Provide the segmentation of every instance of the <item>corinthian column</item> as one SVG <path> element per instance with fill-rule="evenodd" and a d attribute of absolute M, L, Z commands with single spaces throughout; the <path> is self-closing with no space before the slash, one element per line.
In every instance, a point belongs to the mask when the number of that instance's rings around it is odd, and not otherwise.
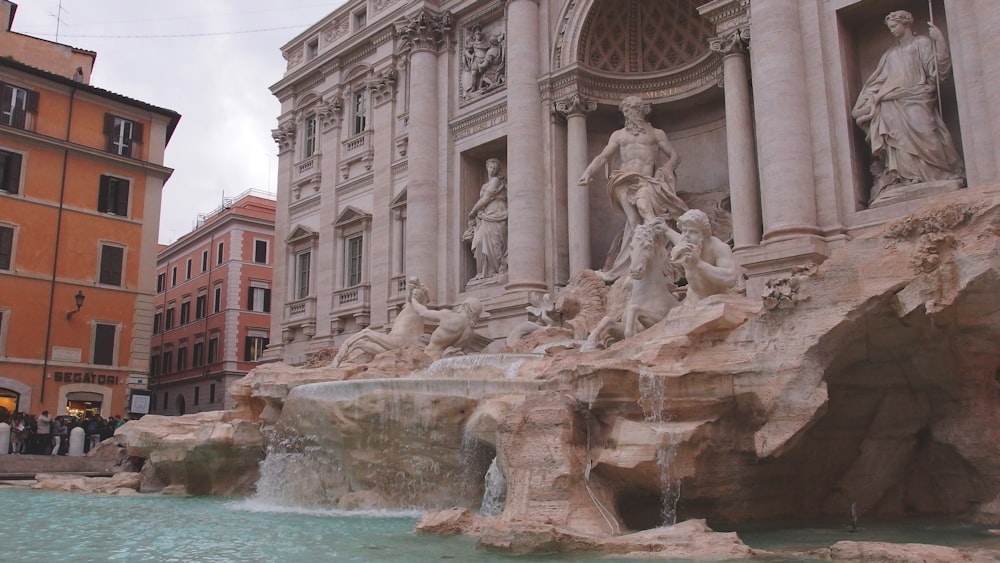
<path fill-rule="evenodd" d="M 407 234 L 405 258 L 406 275 L 419 277 L 435 294 L 441 293 L 437 283 L 439 237 L 438 232 L 438 163 L 440 155 L 438 128 L 437 54 L 451 30 L 451 14 L 435 15 L 424 11 L 398 25 L 397 30 L 401 36 L 403 49 L 409 52 L 411 77 L 420 77 L 420 83 L 410 87 L 409 136 L 407 202 Z"/>
<path fill-rule="evenodd" d="M 761 239 L 762 225 L 757 166 L 746 51 L 750 36 L 749 26 L 744 26 L 723 37 L 712 41 L 710 45 L 712 50 L 723 54 L 728 166 L 734 242 L 735 249 L 758 245 Z"/>
<path fill-rule="evenodd" d="M 812 153 L 812 147 L 803 45 L 799 14 L 800 0 L 764 0 L 753 2 L 750 6 L 754 47 L 750 52 L 753 83 L 761 86 L 753 91 L 757 118 L 756 125 L 763 211 L 764 240 L 794 238 L 799 235 L 818 235 Z"/>
<path fill-rule="evenodd" d="M 567 121 L 567 207 L 568 229 L 569 263 L 571 276 L 582 269 L 591 268 L 589 206 L 589 187 L 577 185 L 577 181 L 582 175 L 588 164 L 586 117 L 597 108 L 596 102 L 588 100 L 578 94 L 574 94 L 570 98 L 556 102 L 555 107 L 556 111 L 565 116 Z"/>
<path fill-rule="evenodd" d="M 510 0 L 508 8 L 507 35 L 508 50 L 506 59 L 508 63 L 507 95 L 508 129 L 508 273 L 509 277 L 508 290 L 545 289 L 545 234 L 543 152 L 541 127 L 544 122 L 538 80 L 539 75 L 538 8 L 537 0 Z"/>

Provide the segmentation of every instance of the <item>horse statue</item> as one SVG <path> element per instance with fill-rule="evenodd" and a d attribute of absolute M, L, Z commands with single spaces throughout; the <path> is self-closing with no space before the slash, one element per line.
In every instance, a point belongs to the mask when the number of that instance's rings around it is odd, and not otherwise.
<path fill-rule="evenodd" d="M 627 301 L 620 315 L 612 314 L 604 316 L 588 337 L 586 347 L 591 348 L 633 336 L 662 320 L 672 308 L 680 304 L 675 294 L 677 288 L 674 282 L 679 278 L 682 270 L 669 259 L 667 227 L 661 220 L 639 225 L 635 228 L 630 244 L 630 263 L 628 275 L 621 282 L 629 292 Z M 609 302 L 609 311 L 613 310 Z"/>

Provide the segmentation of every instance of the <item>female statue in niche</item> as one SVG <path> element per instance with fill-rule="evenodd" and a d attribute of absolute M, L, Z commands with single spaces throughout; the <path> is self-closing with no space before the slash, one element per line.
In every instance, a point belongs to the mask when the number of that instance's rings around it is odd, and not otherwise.
<path fill-rule="evenodd" d="M 896 41 L 883 55 L 877 67 L 864 85 L 852 111 L 857 123 L 866 133 L 873 157 L 872 172 L 875 177 L 869 201 L 870 206 L 890 188 L 927 182 L 962 179 L 963 169 L 951 137 L 937 107 L 939 81 L 952 69 L 948 46 L 941 32 L 932 23 L 928 23 L 928 36 L 915 35 L 912 29 L 913 15 L 906 11 L 893 11 L 883 20 Z"/>
<path fill-rule="evenodd" d="M 507 204 L 506 181 L 500 174 L 501 164 L 497 158 L 489 158 L 486 163 L 488 178 L 481 189 L 479 198 L 468 214 L 469 219 L 468 226 L 462 239 L 470 242 L 477 268 L 476 275 L 471 279 L 478 280 L 490 278 L 505 272 L 507 268 Z"/>

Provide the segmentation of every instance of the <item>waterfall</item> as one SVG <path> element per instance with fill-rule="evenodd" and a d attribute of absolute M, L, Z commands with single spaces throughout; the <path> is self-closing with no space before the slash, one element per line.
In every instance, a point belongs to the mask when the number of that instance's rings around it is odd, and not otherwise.
<path fill-rule="evenodd" d="M 677 515 L 677 506 L 681 492 L 681 480 L 673 478 L 671 466 L 676 457 L 679 444 L 668 443 L 658 450 L 656 460 L 660 470 L 660 480 L 662 504 L 661 511 L 662 525 L 671 526 L 676 523 Z"/>
<path fill-rule="evenodd" d="M 506 480 L 497 462 L 497 458 L 494 457 L 485 476 L 485 481 L 484 492 L 480 510 L 480 515 L 490 517 L 497 516 L 501 514 L 504 508 L 506 493 Z"/>
<path fill-rule="evenodd" d="M 666 406 L 666 378 L 663 376 L 657 376 L 652 374 L 643 368 L 639 374 L 639 406 L 643 409 L 644 420 L 647 422 L 661 422 L 665 420 L 669 420 L 669 417 L 664 417 Z"/>

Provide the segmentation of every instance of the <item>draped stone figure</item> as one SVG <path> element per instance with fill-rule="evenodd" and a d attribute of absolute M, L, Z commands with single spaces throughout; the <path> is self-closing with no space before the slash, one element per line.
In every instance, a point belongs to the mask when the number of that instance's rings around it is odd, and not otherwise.
<path fill-rule="evenodd" d="M 507 200 L 506 179 L 500 176 L 501 164 L 498 159 L 492 158 L 486 161 L 488 180 L 482 186 L 479 198 L 468 213 L 469 224 L 462 238 L 470 243 L 477 267 L 473 281 L 488 279 L 507 271 Z"/>
<path fill-rule="evenodd" d="M 613 133 L 604 149 L 587 167 L 577 183 L 585 187 L 600 167 L 606 165 L 616 156 L 620 159 L 620 167 L 611 173 L 607 186 L 608 194 L 613 206 L 622 210 L 627 218 L 621 235 L 612 246 L 608 261 L 600 273 L 607 283 L 627 273 L 629 267 L 630 243 L 635 227 L 662 218 L 676 219 L 689 207 L 677 196 L 675 170 L 680 159 L 665 132 L 650 125 L 645 119 L 651 110 L 651 105 L 636 96 L 628 96 L 621 102 L 620 108 L 625 118 L 625 126 Z"/>
<path fill-rule="evenodd" d="M 962 179 L 963 168 L 949 132 L 941 117 L 937 103 L 939 82 L 950 71 L 951 63 L 948 46 L 941 32 L 932 23 L 928 23 L 928 36 L 915 35 L 912 29 L 913 16 L 907 11 L 893 11 L 883 20 L 896 41 L 883 55 L 877 67 L 864 85 L 852 111 L 858 125 L 866 133 L 873 157 L 872 172 L 875 177 L 868 205 L 875 204 L 894 188 L 921 183 Z"/>

